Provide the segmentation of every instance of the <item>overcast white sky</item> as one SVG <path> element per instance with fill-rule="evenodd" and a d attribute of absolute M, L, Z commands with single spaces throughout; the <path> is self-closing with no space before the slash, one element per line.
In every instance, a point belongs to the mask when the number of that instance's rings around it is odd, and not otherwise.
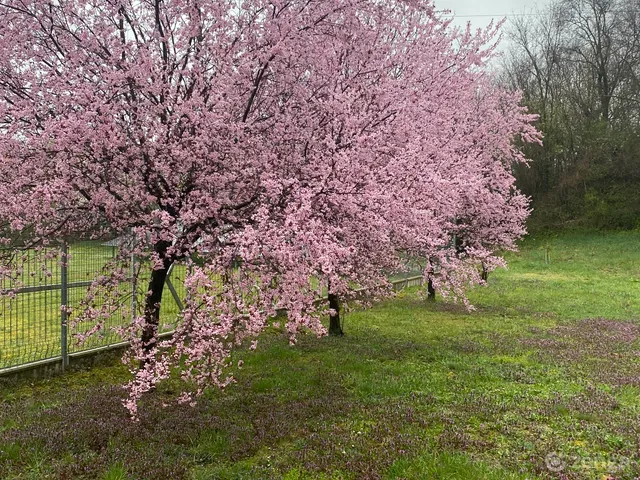
<path fill-rule="evenodd" d="M 486 26 L 494 17 L 496 21 L 503 18 L 527 12 L 531 13 L 536 6 L 542 8 L 548 4 L 550 0 L 439 0 L 434 0 L 437 10 L 451 10 L 455 17 L 455 24 L 464 27 L 469 20 L 473 27 L 481 28 Z M 503 47 L 506 40 L 503 40 Z"/>
<path fill-rule="evenodd" d="M 541 7 L 549 3 L 549 0 L 443 0 L 435 0 L 435 5 L 438 10 L 442 10 L 447 9 L 452 11 L 462 24 L 471 21 L 473 25 L 482 26 L 486 25 L 491 19 L 491 17 L 500 18 L 521 13 L 526 10 L 530 11 L 537 5 Z"/>

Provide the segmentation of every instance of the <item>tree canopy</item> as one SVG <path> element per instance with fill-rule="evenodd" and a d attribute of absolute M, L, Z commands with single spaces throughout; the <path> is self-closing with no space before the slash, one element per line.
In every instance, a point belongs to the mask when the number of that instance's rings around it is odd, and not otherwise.
<path fill-rule="evenodd" d="M 122 260 L 133 254 L 149 259 L 149 287 L 143 304 L 126 330 L 142 368 L 135 368 L 127 407 L 135 414 L 138 399 L 177 365 L 198 394 L 208 384 L 225 385 L 230 350 L 256 336 L 280 308 L 288 310 L 286 329 L 292 341 L 301 329 L 324 333 L 320 319 L 327 306 L 316 304 L 317 282 L 346 297 L 356 285 L 384 294 L 387 273 L 401 267 L 401 259 L 410 256 L 425 259 L 425 275 L 458 297 L 468 282 L 481 282 L 476 266 L 480 261 L 492 268 L 502 262 L 495 254 L 497 248 L 511 248 L 524 231 L 528 202 L 514 187 L 511 164 L 525 161 L 518 144 L 540 141 L 519 95 L 497 87 L 484 68 L 493 51 L 496 27 L 482 31 L 456 30 L 436 13 L 432 3 L 420 0 L 51 0 L 2 0 L 0 4 L 0 217 L 8 223 L 7 243 L 19 231 L 27 232 L 33 244 L 45 244 L 57 238 L 134 234 L 136 241 L 120 245 Z M 160 303 L 169 266 L 196 256 L 202 261 L 191 265 L 186 281 L 189 293 L 172 339 L 159 342 L 157 336 Z M 100 329 L 101 315 L 89 307 L 83 315 Z"/>

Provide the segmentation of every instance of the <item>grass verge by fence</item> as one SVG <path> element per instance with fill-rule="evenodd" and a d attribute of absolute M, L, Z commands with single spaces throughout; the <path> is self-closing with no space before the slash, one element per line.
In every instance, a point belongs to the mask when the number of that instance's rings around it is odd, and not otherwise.
<path fill-rule="evenodd" d="M 75 339 L 75 334 L 93 326 L 81 324 L 75 326 L 70 322 L 80 309 L 80 305 L 87 293 L 87 288 L 97 276 L 102 275 L 114 268 L 115 249 L 110 242 L 95 241 L 73 243 L 68 248 L 68 261 L 62 266 L 60 256 L 44 259 L 30 258 L 24 265 L 18 288 L 5 281 L 0 287 L 16 295 L 0 295 L 0 377 L 33 370 L 48 372 L 64 369 L 67 364 L 111 348 L 120 349 L 126 344 L 111 328 L 128 323 L 131 318 L 131 293 L 135 290 L 138 304 L 143 302 L 146 283 L 146 278 L 129 278 L 121 283 L 123 303 L 104 323 L 104 330 L 79 344 Z M 161 333 L 169 334 L 182 307 L 181 303 L 185 293 L 184 282 L 186 267 L 180 264 L 176 264 L 171 267 L 161 308 Z M 419 280 L 413 276 L 409 279 L 406 274 L 395 278 L 392 282 L 395 288 L 402 288 Z M 63 303 L 68 305 L 72 312 L 69 317 L 62 308 Z M 96 307 L 100 306 L 105 300 L 96 296 Z"/>

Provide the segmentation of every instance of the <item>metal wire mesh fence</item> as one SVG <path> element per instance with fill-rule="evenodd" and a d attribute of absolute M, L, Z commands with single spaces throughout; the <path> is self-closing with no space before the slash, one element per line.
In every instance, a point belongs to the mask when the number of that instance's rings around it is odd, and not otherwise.
<path fill-rule="evenodd" d="M 0 289 L 3 293 L 0 297 L 0 374 L 34 362 L 60 360 L 63 368 L 68 364 L 68 356 L 120 344 L 125 340 L 113 328 L 129 324 L 136 311 L 135 306 L 144 300 L 148 279 L 134 274 L 135 258 L 125 265 L 117 257 L 117 241 L 81 241 L 60 247 L 22 252 L 21 266 L 13 277 L 0 279 Z M 103 319 L 103 328 L 83 342 L 76 341 L 76 334 L 81 333 L 91 327 L 91 322 L 74 322 L 74 317 L 87 308 L 88 290 L 98 276 L 110 275 L 114 268 L 123 268 L 130 273 L 118 282 L 115 293 L 120 303 L 112 305 Z M 159 331 L 163 333 L 173 330 L 186 294 L 185 284 L 186 266 L 175 263 L 170 270 L 161 307 Z M 419 265 L 407 264 L 405 271 L 389 276 L 396 289 L 420 284 Z M 108 292 L 90 291 L 91 308 L 100 308 L 111 301 Z M 317 284 L 318 298 L 326 297 L 326 286 Z"/>
<path fill-rule="evenodd" d="M 131 306 L 144 298 L 144 288 L 135 288 L 144 285 L 144 278 L 135 278 L 133 272 L 117 286 L 117 294 L 123 301 L 116 309 L 111 309 L 100 332 L 81 343 L 75 340 L 75 335 L 90 327 L 82 322 L 76 325 L 72 322 L 74 314 L 86 307 L 87 290 L 98 276 L 109 272 L 115 265 L 117 248 L 113 242 L 96 241 L 74 242 L 67 247 L 54 248 L 23 252 L 20 267 L 14 276 L 0 281 L 0 288 L 4 293 L 0 298 L 0 372 L 29 363 L 58 358 L 66 365 L 67 355 L 118 344 L 124 340 L 112 328 L 129 323 L 134 311 Z M 171 269 L 169 280 L 170 288 L 162 302 L 160 332 L 172 331 L 181 306 L 180 299 L 185 296 L 184 278 L 186 271 L 184 266 L 178 265 Z M 105 292 L 92 293 L 91 307 L 100 308 L 107 300 Z"/>
<path fill-rule="evenodd" d="M 42 259 L 36 261 L 35 254 L 27 252 L 20 271 L 15 279 L 3 279 L 1 286 L 3 290 L 12 290 L 17 285 L 21 285 L 9 295 L 0 296 L 0 367 L 15 365 L 60 355 L 61 322 L 60 317 L 61 291 L 59 287 L 60 277 L 60 266 L 54 258 L 47 258 L 49 251 L 41 251 Z"/>

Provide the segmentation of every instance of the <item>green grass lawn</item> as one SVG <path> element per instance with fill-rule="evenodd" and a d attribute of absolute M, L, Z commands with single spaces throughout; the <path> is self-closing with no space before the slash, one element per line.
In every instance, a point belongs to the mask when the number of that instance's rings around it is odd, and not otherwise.
<path fill-rule="evenodd" d="M 169 380 L 144 400 L 140 423 L 130 423 L 121 403 L 127 372 L 119 362 L 46 380 L 7 382 L 0 391 L 0 478 L 5 479 L 306 479 L 632 479 L 639 476 L 640 420 L 640 233 L 564 234 L 556 237 L 528 238 L 520 253 L 509 255 L 510 268 L 491 274 L 488 287 L 475 289 L 470 296 L 476 310 L 469 313 L 459 306 L 424 302 L 411 289 L 371 309 L 346 314 L 344 338 L 301 337 L 296 347 L 290 347 L 283 335 L 273 330 L 265 334 L 256 352 L 238 351 L 234 360 L 244 359 L 244 367 L 234 373 L 238 382 L 224 391 L 209 391 L 195 407 L 173 405 L 181 383 Z"/>

